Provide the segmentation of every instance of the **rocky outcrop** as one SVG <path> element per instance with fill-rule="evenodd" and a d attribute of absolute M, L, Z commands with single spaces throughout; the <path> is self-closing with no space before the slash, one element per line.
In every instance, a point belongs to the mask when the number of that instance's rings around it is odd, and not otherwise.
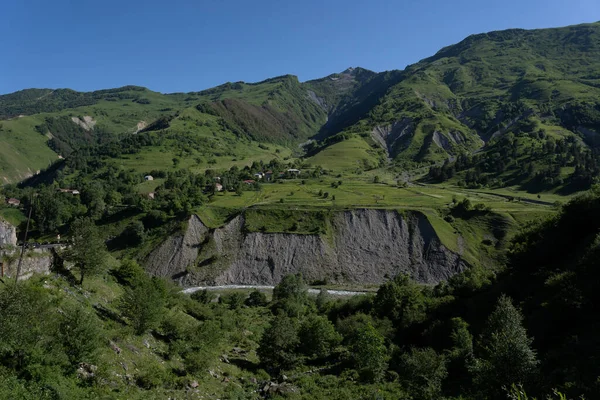
<path fill-rule="evenodd" d="M 0 219 L 0 248 L 15 246 L 17 242 L 16 227 L 7 222 Z"/>
<path fill-rule="evenodd" d="M 400 273 L 407 273 L 420 282 L 433 284 L 446 279 L 468 267 L 460 255 L 452 252 L 443 245 L 426 217 L 418 212 L 399 213 L 395 211 L 362 209 L 335 213 L 331 221 L 331 232 L 327 235 L 245 232 L 243 215 L 237 217 L 221 228 L 209 231 L 195 215 L 190 219 L 187 230 L 184 234 L 168 238 L 146 260 L 147 269 L 150 273 L 175 279 L 185 286 L 241 284 L 250 285 L 275 285 L 287 274 L 301 272 L 308 281 L 325 280 L 331 283 L 349 283 L 378 284 Z"/>
<path fill-rule="evenodd" d="M 382 126 L 376 126 L 371 133 L 372 138 L 376 141 L 385 149 L 388 154 L 388 157 L 393 157 L 399 144 L 406 138 L 411 136 L 414 132 L 414 127 L 411 119 L 405 117 L 403 120 L 394 122 L 390 125 Z"/>
<path fill-rule="evenodd" d="M 206 235 L 209 231 L 207 227 L 202 223 L 198 217 L 194 215 L 190 219 L 186 230 L 183 234 L 171 236 L 156 249 L 148 259 L 146 266 L 147 271 L 152 275 L 161 276 L 168 276 L 177 279 L 187 272 L 188 267 L 193 266 L 198 258 L 200 248 L 205 239 Z"/>
<path fill-rule="evenodd" d="M 55 259 L 55 255 L 52 249 L 29 249 L 24 253 L 19 278 L 20 280 L 27 279 L 36 274 L 46 275 L 50 274 Z M 20 254 L 20 249 L 14 249 L 12 250 L 8 250 L 0 251 L 0 263 L 2 263 L 2 276 L 7 277 L 14 277 L 17 271 Z"/>

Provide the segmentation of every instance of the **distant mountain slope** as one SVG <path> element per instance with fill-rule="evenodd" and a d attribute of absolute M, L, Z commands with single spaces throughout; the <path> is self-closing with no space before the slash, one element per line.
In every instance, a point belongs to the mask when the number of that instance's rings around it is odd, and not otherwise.
<path fill-rule="evenodd" d="M 310 157 L 330 146 L 358 135 L 378 155 L 380 150 L 399 168 L 445 164 L 446 171 L 433 170 L 432 179 L 447 180 L 460 173 L 459 180 L 468 185 L 503 185 L 509 182 L 530 185 L 542 179 L 550 186 L 567 184 L 577 177 L 589 184 L 600 165 L 595 149 L 600 143 L 600 22 L 567 27 L 526 31 L 517 29 L 473 35 L 401 71 L 377 73 L 360 68 L 350 68 L 340 73 L 302 83 L 295 76 L 286 75 L 255 83 L 231 82 L 201 92 L 161 94 L 136 86 L 82 93 L 66 89 L 28 89 L 0 97 L 0 119 L 13 136 L 0 134 L 0 141 L 9 144 L 0 159 L 0 177 L 10 179 L 31 174 L 23 165 L 41 166 L 39 160 L 14 150 L 16 136 L 31 144 L 30 154 L 43 153 L 44 165 L 53 158 L 43 146 L 45 141 L 57 155 L 65 156 L 82 147 L 100 144 L 141 131 L 148 125 L 169 132 L 170 120 L 180 118 L 184 110 L 195 108 L 201 115 L 193 114 L 196 125 L 184 124 L 187 135 L 212 129 L 213 138 L 234 138 L 283 145 L 298 153 L 297 145 L 312 138 L 318 141 L 306 148 Z M 559 158 L 554 154 L 557 148 L 562 152 Z M 20 158 L 27 161 L 7 161 Z M 529 174 L 521 176 L 525 168 Z"/>
<path fill-rule="evenodd" d="M 373 133 L 383 132 L 392 156 L 411 161 L 435 161 L 464 150 L 474 150 L 482 144 L 479 138 L 487 142 L 504 128 L 532 115 L 549 123 L 576 132 L 581 128 L 598 129 L 600 120 L 593 110 L 598 108 L 597 100 L 600 94 L 600 24 L 588 24 L 571 27 L 530 31 L 522 30 L 511 30 L 471 36 L 458 44 L 443 49 L 434 56 L 409 67 L 404 71 L 401 82 L 393 86 L 362 122 L 362 128 L 376 128 Z M 393 128 L 402 123 L 408 129 L 400 130 Z"/>

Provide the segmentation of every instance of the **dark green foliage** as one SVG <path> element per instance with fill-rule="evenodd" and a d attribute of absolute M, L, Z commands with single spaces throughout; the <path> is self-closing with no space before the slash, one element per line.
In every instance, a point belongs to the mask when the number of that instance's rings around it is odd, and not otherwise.
<path fill-rule="evenodd" d="M 72 366 L 76 366 L 79 362 L 95 363 L 97 359 L 97 355 L 103 335 L 101 324 L 97 317 L 93 314 L 77 306 L 72 306 L 65 309 L 61 315 L 58 329 L 61 341 L 64 351 L 67 355 Z"/>
<path fill-rule="evenodd" d="M 503 388 L 515 383 L 526 383 L 530 382 L 537 369 L 539 363 L 536 356 L 536 352 L 531 348 L 532 340 L 527 335 L 526 329 L 522 325 L 522 315 L 514 306 L 509 297 L 501 296 L 495 310 L 489 317 L 486 328 L 481 338 L 481 357 L 476 359 L 473 368 L 474 375 L 477 387 L 490 398 L 503 398 L 504 394 Z"/>
<path fill-rule="evenodd" d="M 384 338 L 372 325 L 367 324 L 352 334 L 349 345 L 351 361 L 354 367 L 358 372 L 362 380 L 368 382 L 376 382 L 382 380 L 387 367 L 388 351 L 384 344 Z"/>
<path fill-rule="evenodd" d="M 127 247 L 128 246 L 138 246 L 143 243 L 146 236 L 146 234 L 143 223 L 139 219 L 128 224 L 121 234 L 117 239 L 120 245 Z"/>
<path fill-rule="evenodd" d="M 415 398 L 427 400 L 432 400 L 439 399 L 442 394 L 442 383 L 447 376 L 446 361 L 444 357 L 436 353 L 433 349 L 429 348 L 417 349 L 419 348 L 412 348 L 399 356 L 398 367 L 398 374 L 403 385 Z"/>
<path fill-rule="evenodd" d="M 276 372 L 287 369 L 293 368 L 299 362 L 299 358 L 296 352 L 300 341 L 298 337 L 298 325 L 296 319 L 287 316 L 283 314 L 278 314 L 273 319 L 270 326 L 266 329 L 261 339 L 257 353 L 263 366 L 267 369 Z"/>
<path fill-rule="evenodd" d="M 125 259 L 120 262 L 118 267 L 112 271 L 113 275 L 123 284 L 128 286 L 132 285 L 139 280 L 143 279 L 145 276 L 145 271 L 138 263 L 133 260 L 129 259 Z"/>
<path fill-rule="evenodd" d="M 295 275 L 287 275 L 282 280 L 273 290 L 273 306 L 274 310 L 281 310 L 291 317 L 298 317 L 304 313 L 308 298 L 308 288 L 301 274 L 297 274 Z"/>
<path fill-rule="evenodd" d="M 422 288 L 413 281 L 406 275 L 402 274 L 381 286 L 377 293 L 374 304 L 375 309 L 380 315 L 389 317 L 396 321 L 403 327 L 407 327 L 414 323 L 420 322 L 426 317 L 427 301 L 426 297 L 423 295 Z"/>
<path fill-rule="evenodd" d="M 139 335 L 146 333 L 149 330 L 155 328 L 160 321 L 164 313 L 165 297 L 165 291 L 164 284 L 159 280 L 155 278 L 143 277 L 143 278 L 133 282 L 132 286 L 126 287 L 123 294 L 119 300 L 118 306 L 124 316 L 127 318 L 135 333 Z"/>
<path fill-rule="evenodd" d="M 0 336 L 0 360 L 2 364 L 19 371 L 27 367 L 29 363 L 38 361 L 43 356 L 44 350 L 47 346 L 47 334 L 52 322 L 51 318 L 39 318 L 45 315 L 49 316 L 51 312 L 49 300 L 40 289 L 26 283 L 11 284 L 0 286 Z"/>
<path fill-rule="evenodd" d="M 335 331 L 335 327 L 326 317 L 311 315 L 305 320 L 301 324 L 298 335 L 300 342 L 300 352 L 309 357 L 322 358 L 328 357 L 332 351 L 341 341 L 341 336 Z"/>
<path fill-rule="evenodd" d="M 206 290 L 200 290 L 193 293 L 192 292 L 191 298 L 196 301 L 202 304 L 208 304 L 212 302 L 216 297 L 216 295 L 210 291 L 205 289 Z"/>
<path fill-rule="evenodd" d="M 255 290 L 250 293 L 248 297 L 245 301 L 245 304 L 250 307 L 263 307 L 267 305 L 268 304 L 268 300 L 266 294 L 258 290 Z"/>
<path fill-rule="evenodd" d="M 233 292 L 228 294 L 224 294 L 219 297 L 219 303 L 227 305 L 231 309 L 235 310 L 240 308 L 244 305 L 247 298 L 247 294 L 240 292 Z"/>
<path fill-rule="evenodd" d="M 65 252 L 65 257 L 68 261 L 73 263 L 80 273 L 80 285 L 83 281 L 85 276 L 90 275 L 97 275 L 103 273 L 107 266 L 107 262 L 108 254 L 106 250 L 106 246 L 100 237 L 98 229 L 90 218 L 81 218 L 74 221 L 71 227 L 72 246 Z"/>

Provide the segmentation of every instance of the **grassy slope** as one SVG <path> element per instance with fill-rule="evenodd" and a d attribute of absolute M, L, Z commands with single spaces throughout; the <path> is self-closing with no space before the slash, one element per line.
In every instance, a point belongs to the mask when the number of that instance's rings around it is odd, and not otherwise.
<path fill-rule="evenodd" d="M 561 28 L 529 31 L 511 30 L 471 36 L 459 43 L 440 50 L 436 55 L 409 67 L 404 71 L 402 81 L 389 89 L 387 93 L 365 118 L 352 129 L 365 132 L 378 125 L 384 126 L 409 117 L 414 123 L 414 134 L 395 150 L 393 156 L 405 163 L 440 161 L 460 151 L 472 151 L 480 146 L 478 135 L 487 140 L 491 133 L 514 117 L 501 113 L 502 103 L 520 101 L 535 112 L 542 125 L 546 124 L 552 136 L 571 135 L 563 124 L 555 118 L 565 106 L 569 107 L 576 102 L 596 102 L 600 94 L 600 23 Z M 453 145 L 451 149 L 442 149 L 431 139 L 434 131 L 443 133 L 460 132 L 467 141 L 461 145 Z M 596 127 L 600 128 L 600 121 L 595 121 Z"/>

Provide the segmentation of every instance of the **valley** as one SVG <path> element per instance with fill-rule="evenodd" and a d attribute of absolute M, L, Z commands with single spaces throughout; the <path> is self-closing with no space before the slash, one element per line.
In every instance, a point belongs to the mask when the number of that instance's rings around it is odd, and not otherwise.
<path fill-rule="evenodd" d="M 438 399 L 527 399 L 520 384 L 539 398 L 560 391 L 571 397 L 598 395 L 596 296 L 600 185 L 600 22 L 559 28 L 532 30 L 513 29 L 474 35 L 402 70 L 376 72 L 356 67 L 303 83 L 294 75 L 283 75 L 252 83 L 233 81 L 206 90 L 164 94 L 137 85 L 82 93 L 69 89 L 28 89 L 0 96 L 0 264 L 0 398 L 122 398 L 328 399 L 333 398 Z"/>

